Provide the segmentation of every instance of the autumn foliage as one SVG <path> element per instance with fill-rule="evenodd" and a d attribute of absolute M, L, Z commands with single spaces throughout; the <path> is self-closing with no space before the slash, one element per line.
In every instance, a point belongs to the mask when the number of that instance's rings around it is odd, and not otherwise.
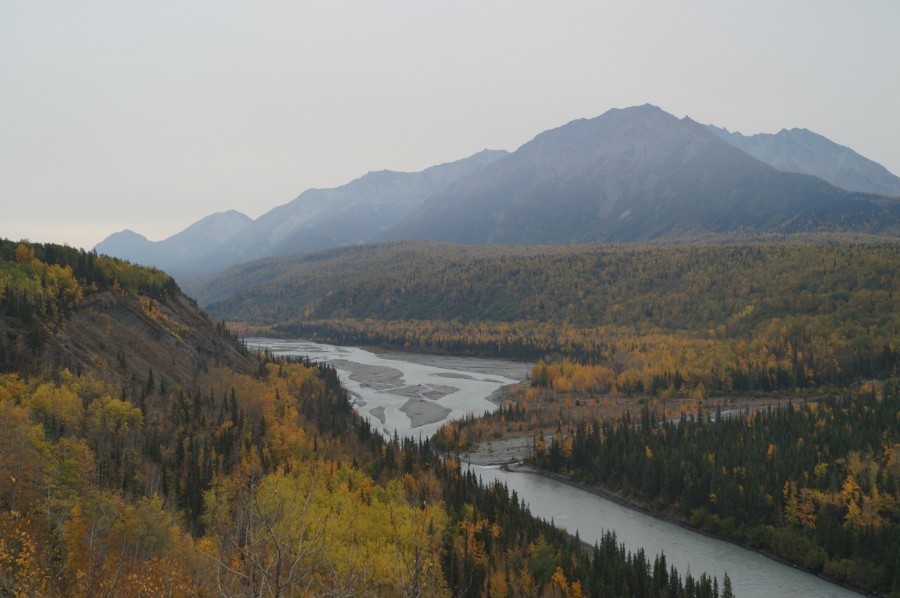
<path fill-rule="evenodd" d="M 484 487 L 449 454 L 442 455 L 430 440 L 385 439 L 355 414 L 333 368 L 246 352 L 223 328 L 197 315 L 165 274 L 64 247 L 0 242 L 2 352 L 0 359 L 0 594 L 7 596 L 494 596 L 619 595 L 628 587 L 633 595 L 718 596 L 712 579 L 678 575 L 660 556 L 651 564 L 642 553 L 628 555 L 611 534 L 591 552 L 551 524 L 533 519 L 524 506 L 502 486 Z M 124 315 L 116 336 L 103 334 L 111 311 Z M 85 321 L 103 323 L 98 334 L 76 334 Z M 79 364 L 77 372 L 58 365 L 58 359 Z"/>

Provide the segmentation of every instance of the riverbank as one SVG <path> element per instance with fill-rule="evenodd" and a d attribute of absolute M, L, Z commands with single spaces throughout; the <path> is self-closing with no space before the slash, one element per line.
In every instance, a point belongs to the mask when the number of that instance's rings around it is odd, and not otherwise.
<path fill-rule="evenodd" d="M 811 571 L 766 550 L 760 549 L 738 539 L 722 536 L 694 526 L 683 517 L 656 509 L 643 502 L 599 486 L 585 484 L 565 475 L 541 470 L 525 464 L 524 459 L 513 463 L 508 462 L 500 464 L 510 472 L 530 474 L 575 488 L 639 513 L 712 539 L 725 542 L 760 555 L 773 561 L 816 577 L 833 585 L 864 595 L 863 590 L 822 574 Z"/>

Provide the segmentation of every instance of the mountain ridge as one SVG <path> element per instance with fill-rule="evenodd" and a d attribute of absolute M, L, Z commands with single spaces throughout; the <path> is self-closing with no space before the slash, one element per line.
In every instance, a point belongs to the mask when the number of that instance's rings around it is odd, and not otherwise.
<path fill-rule="evenodd" d="M 685 118 L 678 119 L 655 105 L 611 109 L 595 118 L 582 118 L 540 133 L 514 152 L 487 149 L 462 160 L 433 166 L 418 172 L 372 171 L 337 188 L 309 190 L 253 220 L 233 210 L 210 215 L 170 238 L 155 243 L 130 230 L 114 233 L 94 249 L 142 264 L 156 265 L 184 280 L 189 276 L 217 274 L 229 266 L 265 257 L 314 252 L 333 247 L 403 239 L 490 244 L 676 241 L 711 235 L 738 234 L 856 233 L 895 237 L 900 229 L 900 208 L 897 201 L 844 189 L 853 185 L 823 178 L 820 166 L 853 159 L 867 166 L 850 169 L 863 179 L 880 175 L 900 181 L 884 168 L 810 131 L 794 129 L 771 136 L 744 136 Z M 791 141 L 779 144 L 781 159 L 742 146 L 776 138 Z M 804 158 L 814 144 L 818 162 Z M 874 181 L 856 188 L 879 189 Z"/>
<path fill-rule="evenodd" d="M 155 243 L 135 233 L 115 233 L 96 246 L 94 250 L 144 265 L 155 265 L 175 275 L 216 273 L 231 265 L 270 256 L 362 243 L 400 220 L 417 205 L 444 187 L 508 153 L 503 150 L 483 150 L 466 158 L 432 166 L 417 172 L 373 171 L 336 188 L 306 190 L 290 202 L 277 206 L 254 220 L 233 210 L 207 216 L 176 235 Z M 232 233 L 214 235 L 225 227 Z"/>
<path fill-rule="evenodd" d="M 846 190 L 881 194 L 900 198 L 900 179 L 881 165 L 862 156 L 850 148 L 836 143 L 819 134 L 804 128 L 782 129 L 776 134 L 758 133 L 750 136 L 707 124 L 708 129 L 727 142 L 779 170 L 813 175 Z"/>
<path fill-rule="evenodd" d="M 579 119 L 540 134 L 508 156 L 428 200 L 400 224 L 375 239 L 381 241 L 408 239 L 475 244 L 638 242 L 683 238 L 698 234 L 738 232 L 781 233 L 835 231 L 897 232 L 898 207 L 876 204 L 873 197 L 846 192 L 811 176 L 781 172 L 731 145 L 689 118 L 679 119 L 652 105 L 612 110 L 592 119 Z"/>

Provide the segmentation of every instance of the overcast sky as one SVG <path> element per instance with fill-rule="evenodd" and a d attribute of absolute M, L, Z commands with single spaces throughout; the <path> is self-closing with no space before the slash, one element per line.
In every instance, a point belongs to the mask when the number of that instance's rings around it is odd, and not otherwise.
<path fill-rule="evenodd" d="M 490 148 L 513 150 L 546 129 L 613 109 L 651 102 L 672 114 L 750 134 L 804 126 L 900 173 L 900 4 L 897 0 L 835 1 L 824 0 L 632 2 L 493 0 L 447 2 L 166 1 L 153 2 L 0 0 L 0 237 L 59 242 L 89 248 L 113 232 L 129 228 L 159 241 L 213 212 L 235 209 L 255 218 L 310 187 L 336 187 L 375 169 L 414 171 Z"/>

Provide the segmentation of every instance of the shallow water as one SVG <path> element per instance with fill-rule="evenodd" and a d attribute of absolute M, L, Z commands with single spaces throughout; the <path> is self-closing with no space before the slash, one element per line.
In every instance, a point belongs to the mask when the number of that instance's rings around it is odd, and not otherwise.
<path fill-rule="evenodd" d="M 468 414 L 481 415 L 495 410 L 498 406 L 487 398 L 505 386 L 519 383 L 527 376 L 529 365 L 501 360 L 419 355 L 407 359 L 401 354 L 379 355 L 356 347 L 343 347 L 301 340 L 287 340 L 255 337 L 245 339 L 250 348 L 267 349 L 276 355 L 307 356 L 316 361 L 332 363 L 338 371 L 343 385 L 350 392 L 358 412 L 369 420 L 373 427 L 390 438 L 396 431 L 399 436 L 430 437 L 447 421 L 464 417 Z M 507 377 L 519 373 L 516 378 Z"/>

